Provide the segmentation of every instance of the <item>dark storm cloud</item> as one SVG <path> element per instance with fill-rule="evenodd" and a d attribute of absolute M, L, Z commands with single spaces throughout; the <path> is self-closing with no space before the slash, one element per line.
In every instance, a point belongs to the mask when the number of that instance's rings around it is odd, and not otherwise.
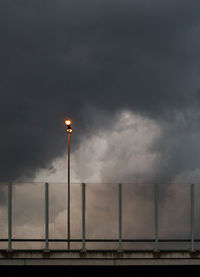
<path fill-rule="evenodd" d="M 62 154 L 66 146 L 63 123 L 66 116 L 72 117 L 76 130 L 76 136 L 73 147 L 77 146 L 86 131 L 94 132 L 99 126 L 99 114 L 109 115 L 110 119 L 107 124 L 112 124 L 112 118 L 119 110 L 128 109 L 160 120 L 171 118 L 174 112 L 188 110 L 195 104 L 197 92 L 200 86 L 199 81 L 199 28 L 200 24 L 199 13 L 200 4 L 196 1 L 66 1 L 7 1 L 0 1 L 0 89 L 1 93 L 0 110 L 1 139 L 0 150 L 0 176 L 2 180 L 14 179 L 20 176 L 32 175 L 37 168 L 48 166 L 52 160 Z"/>

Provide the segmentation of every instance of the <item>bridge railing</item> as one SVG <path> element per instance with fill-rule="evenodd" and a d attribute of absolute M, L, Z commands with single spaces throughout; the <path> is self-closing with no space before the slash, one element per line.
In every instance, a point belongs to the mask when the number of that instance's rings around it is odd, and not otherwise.
<path fill-rule="evenodd" d="M 10 251 L 20 249 L 38 249 L 48 251 L 58 249 L 74 250 L 107 249 L 120 251 L 127 250 L 144 251 L 177 250 L 198 250 L 200 246 L 200 186 L 195 184 L 100 184 L 83 183 L 79 184 L 71 184 L 71 204 L 70 240 L 67 231 L 67 198 L 67 183 L 54 184 L 47 183 L 0 183 L 0 249 L 6 249 Z"/>

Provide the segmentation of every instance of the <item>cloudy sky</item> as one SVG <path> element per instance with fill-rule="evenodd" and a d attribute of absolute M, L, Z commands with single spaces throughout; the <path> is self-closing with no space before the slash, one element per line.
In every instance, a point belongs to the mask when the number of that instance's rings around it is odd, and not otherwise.
<path fill-rule="evenodd" d="M 173 183 L 199 183 L 200 177 L 200 21 L 199 13 L 200 2 L 195 0 L 24 0 L 0 0 L 0 114 L 1 137 L 0 150 L 0 181 L 28 182 L 32 181 L 43 182 L 37 186 L 26 183 L 13 187 L 13 236 L 44 236 L 44 181 L 61 183 L 67 181 L 67 138 L 64 120 L 71 117 L 73 130 L 71 141 L 71 182 L 110 183 L 121 182 L 142 184 L 159 183 L 164 184 L 171 183 L 160 192 L 161 236 L 172 235 L 178 237 L 189 234 L 190 210 L 190 187 L 178 188 Z M 90 238 L 100 234 L 117 236 L 117 204 L 118 198 L 116 187 L 96 186 L 92 188 L 88 184 L 87 199 L 87 231 Z M 152 187 L 132 186 L 126 185 L 123 188 L 124 197 L 129 200 L 124 202 L 124 236 L 154 235 L 153 216 L 154 212 Z M 65 237 L 67 224 L 66 195 L 66 185 L 50 186 L 50 200 L 52 204 L 50 208 L 50 235 L 55 231 L 55 237 Z M 72 190 L 72 218 L 72 232 L 79 237 L 81 229 L 81 191 L 79 185 L 73 185 Z M 0 211 L 1 223 L 0 236 L 7 236 L 7 187 L 2 185 L 0 196 Z M 200 199 L 196 203 L 196 222 L 199 222 Z M 197 224 L 195 231 L 199 234 L 200 226 Z M 143 227 L 149 225 L 148 231 Z"/>
<path fill-rule="evenodd" d="M 199 1 L 168 0 L 164 1 L 158 0 L 67 0 L 0 0 L 0 114 L 1 132 L 0 155 L 0 176 L 2 181 L 23 180 L 42 180 L 65 181 L 67 177 L 66 170 L 66 152 L 67 142 L 64 121 L 69 116 L 73 122 L 72 145 L 72 181 L 131 182 L 137 181 L 148 182 L 198 182 L 200 175 L 200 116 L 199 112 L 200 96 L 200 24 L 199 13 L 200 5 Z"/>

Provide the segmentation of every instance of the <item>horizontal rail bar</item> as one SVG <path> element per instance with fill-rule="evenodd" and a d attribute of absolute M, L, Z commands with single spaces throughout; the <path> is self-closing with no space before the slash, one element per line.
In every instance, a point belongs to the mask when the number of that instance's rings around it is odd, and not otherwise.
<path fill-rule="evenodd" d="M 12 238 L 12 241 L 15 242 L 45 242 L 45 239 L 20 239 Z M 116 239 L 85 239 L 86 242 L 117 242 L 120 240 Z M 155 242 L 155 240 L 153 239 L 122 239 L 123 242 Z M 192 240 L 188 239 L 159 239 L 159 242 L 189 242 Z M 52 242 L 68 242 L 68 240 L 66 239 L 50 239 L 47 241 Z M 82 242 L 82 239 L 70 239 L 71 242 Z M 6 242 L 9 240 L 7 239 L 0 239 L 0 242 Z M 200 239 L 196 239 L 193 241 L 197 242 L 200 242 Z"/>
<path fill-rule="evenodd" d="M 154 249 L 123 249 L 123 252 L 128 253 L 134 252 L 135 253 L 154 253 Z M 180 248 L 174 249 L 164 249 L 160 248 L 159 251 L 159 252 L 168 253 L 176 253 L 174 252 L 187 253 L 191 251 L 188 249 L 178 249 Z M 118 249 L 104 249 L 100 248 L 102 249 L 87 249 L 87 252 L 93 253 L 102 252 L 106 252 L 111 253 L 118 252 Z M 12 251 L 18 253 L 23 252 L 27 253 L 28 252 L 38 253 L 39 252 L 43 252 L 43 249 L 12 249 Z M 83 249 L 69 249 L 71 250 L 63 249 L 50 249 L 51 252 L 66 252 L 81 253 L 79 252 Z M 3 253 L 8 251 L 5 249 L 0 249 L 0 253 Z M 199 255 L 200 253 L 200 249 L 195 249 L 195 250 Z"/>

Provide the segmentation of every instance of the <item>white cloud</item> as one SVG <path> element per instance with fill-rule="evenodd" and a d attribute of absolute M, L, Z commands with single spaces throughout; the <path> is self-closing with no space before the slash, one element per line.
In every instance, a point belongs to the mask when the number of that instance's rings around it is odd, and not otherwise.
<path fill-rule="evenodd" d="M 74 182 L 126 182 L 141 181 L 151 179 L 151 175 L 153 171 L 159 163 L 159 153 L 152 151 L 152 146 L 161 134 L 161 130 L 158 124 L 154 121 L 138 115 L 134 114 L 129 111 L 123 111 L 118 117 L 111 129 L 94 134 L 89 138 L 85 139 L 80 145 L 78 149 L 71 154 L 71 181 Z M 67 182 L 67 153 L 64 153 L 63 157 L 56 159 L 52 164 L 53 169 L 43 169 L 38 172 L 35 181 L 63 182 Z M 73 136 L 75 136 L 75 130 L 72 137 L 72 144 L 73 142 Z"/>

